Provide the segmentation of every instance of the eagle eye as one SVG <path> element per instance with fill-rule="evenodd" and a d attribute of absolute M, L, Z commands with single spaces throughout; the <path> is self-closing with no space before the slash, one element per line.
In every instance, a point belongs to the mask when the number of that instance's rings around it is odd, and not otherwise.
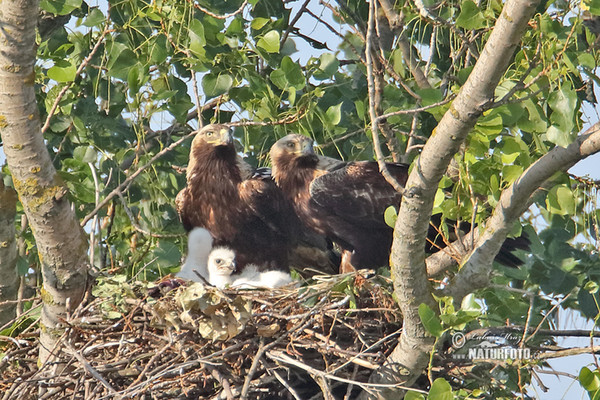
<path fill-rule="evenodd" d="M 223 260 L 219 258 L 217 258 L 216 260 L 215 258 L 215 262 L 218 266 L 219 265 L 223 263 Z"/>
<path fill-rule="evenodd" d="M 289 142 L 285 145 L 289 148 L 293 148 L 295 147 L 295 143 L 293 142 Z"/>
<path fill-rule="evenodd" d="M 206 134 L 206 136 L 210 137 L 211 135 L 212 137 L 213 133 L 212 131 L 208 131 Z"/>

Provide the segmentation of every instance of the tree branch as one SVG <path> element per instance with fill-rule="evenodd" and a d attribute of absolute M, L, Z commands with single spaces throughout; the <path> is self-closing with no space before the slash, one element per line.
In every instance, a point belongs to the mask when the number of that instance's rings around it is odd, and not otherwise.
<path fill-rule="evenodd" d="M 419 305 L 425 303 L 435 310 L 438 306 L 432 296 L 432 289 L 427 278 L 424 249 L 434 197 L 440 180 L 452 159 L 486 107 L 494 97 L 494 91 L 510 62 L 529 20 L 540 0 L 508 0 L 486 44 L 482 54 L 449 110 L 445 113 L 432 136 L 427 142 L 408 179 L 399 212 L 392 247 L 391 266 L 395 292 L 403 315 L 403 331 L 398 344 L 379 371 L 372 375 L 371 380 L 377 382 L 396 382 L 403 385 L 411 386 L 429 362 L 428 352 L 432 350 L 433 340 L 422 325 L 418 312 Z M 398 397 L 398 391 L 385 391 L 379 394 L 380 398 Z"/>
<path fill-rule="evenodd" d="M 467 294 L 489 285 L 493 259 L 499 250 L 515 222 L 530 205 L 534 194 L 540 187 L 558 171 L 565 171 L 581 160 L 600 151 L 600 123 L 596 123 L 566 148 L 556 147 L 535 162 L 507 189 L 502 194 L 500 200 L 488 221 L 485 231 L 477 241 L 473 252 L 453 281 L 444 291 L 446 295 L 453 296 L 456 302 L 460 303 L 461 299 Z"/>

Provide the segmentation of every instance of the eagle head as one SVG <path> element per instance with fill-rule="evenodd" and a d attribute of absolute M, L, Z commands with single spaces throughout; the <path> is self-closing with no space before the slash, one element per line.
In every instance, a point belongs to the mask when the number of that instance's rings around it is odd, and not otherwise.
<path fill-rule="evenodd" d="M 315 156 L 314 147 L 314 141 L 309 137 L 297 134 L 290 134 L 278 140 L 272 147 L 270 151 L 270 155 L 272 159 L 277 159 L 286 156 L 296 158 L 306 156 Z"/>
<path fill-rule="evenodd" d="M 236 269 L 235 253 L 232 249 L 224 247 L 217 247 L 212 250 L 208 258 L 208 269 L 210 274 L 225 276 L 231 275 Z"/>
<path fill-rule="evenodd" d="M 195 136 L 192 143 L 192 147 L 199 145 L 203 143 L 209 144 L 216 147 L 219 146 L 233 146 L 233 137 L 231 129 L 228 126 L 220 124 L 210 124 L 200 129 Z"/>

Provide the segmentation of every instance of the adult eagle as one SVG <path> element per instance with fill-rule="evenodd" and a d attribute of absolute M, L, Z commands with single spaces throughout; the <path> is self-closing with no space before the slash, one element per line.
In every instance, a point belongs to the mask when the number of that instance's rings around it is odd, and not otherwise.
<path fill-rule="evenodd" d="M 237 265 L 239 269 L 250 263 L 265 269 L 278 269 L 287 271 L 289 267 L 289 253 L 296 241 L 299 228 L 299 222 L 293 208 L 271 178 L 260 174 L 255 174 L 236 152 L 232 134 L 226 125 L 212 124 L 199 129 L 192 142 L 188 166 L 186 172 L 187 186 L 177 194 L 176 207 L 184 227 L 188 231 L 195 227 L 207 228 L 214 238 L 214 246 L 227 246 L 237 254 Z"/>
<path fill-rule="evenodd" d="M 377 163 L 370 161 L 343 162 L 316 155 L 313 148 L 313 139 L 297 134 L 290 134 L 276 142 L 271 149 L 272 173 L 276 182 L 292 203 L 302 222 L 315 231 L 328 237 L 343 249 L 340 271 L 347 272 L 358 268 L 372 268 L 388 264 L 393 235 L 393 229 L 384 222 L 384 211 L 391 205 L 396 206 L 400 204 L 402 196 L 386 180 L 381 174 Z M 498 260 L 508 265 L 521 263 L 518 258 L 508 252 L 513 248 L 522 248 L 529 243 L 525 237 L 521 242 L 509 239 Z M 408 165 L 388 163 L 387 168 L 400 184 L 404 185 L 408 177 Z M 429 242 L 427 250 L 432 253 L 444 245 L 433 225 L 428 234 Z M 439 223 L 439 218 L 432 218 L 434 225 Z M 462 230 L 469 224 L 461 224 Z"/>

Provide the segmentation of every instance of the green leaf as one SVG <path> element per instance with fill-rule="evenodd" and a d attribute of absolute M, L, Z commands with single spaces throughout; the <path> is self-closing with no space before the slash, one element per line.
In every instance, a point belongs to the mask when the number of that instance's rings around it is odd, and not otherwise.
<path fill-rule="evenodd" d="M 279 32 L 275 30 L 270 30 L 272 31 L 267 32 L 263 37 L 258 40 L 257 46 L 263 49 L 269 53 L 278 53 L 280 49 L 280 36 Z"/>
<path fill-rule="evenodd" d="M 188 30 L 190 42 L 189 45 L 189 50 L 193 53 L 198 57 L 203 58 L 205 57 L 205 51 L 204 46 L 206 45 L 206 41 L 204 32 L 204 28 L 202 24 L 199 20 L 194 19 L 190 24 Z"/>
<path fill-rule="evenodd" d="M 518 127 L 524 131 L 528 132 L 537 133 L 543 133 L 547 131 L 548 124 L 543 110 L 538 104 L 534 103 L 531 99 L 526 99 L 523 103 L 527 111 L 518 122 Z"/>
<path fill-rule="evenodd" d="M 109 55 L 106 67 L 110 75 L 116 78 L 126 80 L 129 72 L 129 68 L 130 68 L 137 63 L 137 58 L 134 52 L 126 45 L 122 43 L 114 42 L 109 46 L 108 53 Z"/>
<path fill-rule="evenodd" d="M 578 304 L 579 302 L 580 309 L 584 316 L 590 319 L 595 319 L 600 311 L 599 308 L 600 301 L 598 293 L 592 294 L 586 290 L 580 289 L 577 298 Z M 595 390 L 600 389 L 600 385 L 598 388 L 594 389 Z"/>
<path fill-rule="evenodd" d="M 589 392 L 594 392 L 600 390 L 600 379 L 598 371 L 592 372 L 588 367 L 584 367 L 580 370 L 579 377 L 579 381 L 582 386 Z"/>
<path fill-rule="evenodd" d="M 156 248 L 154 252 L 154 256 L 157 257 L 156 262 L 158 266 L 164 268 L 176 265 L 180 262 L 181 256 L 178 246 L 170 242 L 165 241 L 161 241 L 158 248 Z"/>
<path fill-rule="evenodd" d="M 269 22 L 271 21 L 271 20 L 267 18 L 258 17 L 253 19 L 250 25 L 252 29 L 259 30 L 263 27 Z"/>
<path fill-rule="evenodd" d="M 474 294 L 471 293 L 464 297 L 461 303 L 461 307 L 460 309 L 464 311 L 472 311 L 481 312 L 481 308 L 480 304 L 477 303 L 477 299 Z"/>
<path fill-rule="evenodd" d="M 315 79 L 323 80 L 331 78 L 338 70 L 339 66 L 339 61 L 335 55 L 330 53 L 323 53 L 319 58 L 319 66 L 317 70 L 313 75 Z"/>
<path fill-rule="evenodd" d="M 86 163 L 91 162 L 95 162 L 97 159 L 97 152 L 92 148 L 88 146 L 78 146 L 73 152 L 73 158 L 82 162 Z"/>
<path fill-rule="evenodd" d="M 418 312 L 424 327 L 425 327 L 430 334 L 436 337 L 440 337 L 443 332 L 443 327 L 442 327 L 440 319 L 430 307 L 423 303 L 419 305 Z"/>
<path fill-rule="evenodd" d="M 472 29 L 478 29 L 486 27 L 485 18 L 482 13 L 478 6 L 471 0 L 467 0 L 462 3 L 461 7 L 461 11 L 456 21 L 456 25 L 462 28 L 471 30 Z"/>
<path fill-rule="evenodd" d="M 515 180 L 521 175 L 523 171 L 523 167 L 519 165 L 505 165 L 502 169 L 502 176 L 505 182 L 510 183 L 511 183 Z"/>
<path fill-rule="evenodd" d="M 77 9 L 81 7 L 82 0 L 42 0 L 40 3 L 40 8 L 51 13 L 59 15 L 64 15 L 68 14 Z"/>
<path fill-rule="evenodd" d="M 56 65 L 50 68 L 47 73 L 48 77 L 58 82 L 72 82 L 75 78 L 77 69 L 75 65 L 70 64 L 70 63 L 66 61 L 60 64 L 67 65 L 65 66 L 60 66 Z"/>
<path fill-rule="evenodd" d="M 425 400 L 425 398 L 423 394 L 413 391 L 409 391 L 405 393 L 404 400 Z"/>
<path fill-rule="evenodd" d="M 548 104 L 553 111 L 549 118 L 553 125 L 548 129 L 547 136 L 548 140 L 559 146 L 566 147 L 574 140 L 576 136 L 574 118 L 576 110 L 577 101 L 577 93 L 572 89 L 570 84 L 566 83 L 558 90 L 551 92 L 548 99 Z"/>
<path fill-rule="evenodd" d="M 600 15 L 600 0 L 589 0 L 584 2 L 586 3 L 586 4 L 589 8 L 590 13 L 593 15 Z"/>
<path fill-rule="evenodd" d="M 395 207 L 394 206 L 391 206 L 387 207 L 384 213 L 384 219 L 387 225 L 393 228 L 394 228 L 396 223 L 397 217 L 397 211 Z"/>
<path fill-rule="evenodd" d="M 428 395 L 426 400 L 452 400 L 454 396 L 453 397 L 452 389 L 451 385 L 443 378 L 437 378 L 432 384 Z"/>
<path fill-rule="evenodd" d="M 329 107 L 327 111 L 326 112 L 326 117 L 328 122 L 334 126 L 339 124 L 341 120 L 341 107 L 343 103 L 340 103 L 337 105 Z"/>
<path fill-rule="evenodd" d="M 280 68 L 273 71 L 270 76 L 271 81 L 280 89 L 285 90 L 291 87 L 295 88 L 296 90 L 300 90 L 305 87 L 306 81 L 300 66 L 289 57 L 285 56 L 282 60 Z"/>
<path fill-rule="evenodd" d="M 209 73 L 203 77 L 202 82 L 202 86 L 206 97 L 209 98 L 215 97 L 227 92 L 231 88 L 233 84 L 233 79 L 230 75 L 226 74 L 219 74 Z"/>
<path fill-rule="evenodd" d="M 83 23 L 84 26 L 91 27 L 97 26 L 103 23 L 108 18 L 97 8 L 92 8 L 89 13 L 87 17 Z"/>
<path fill-rule="evenodd" d="M 552 188 L 548 193 L 546 197 L 546 205 L 548 210 L 553 213 L 561 215 L 574 215 L 576 211 L 576 205 L 573 192 L 570 188 L 565 185 L 560 185 Z"/>
<path fill-rule="evenodd" d="M 21 276 L 25 276 L 29 271 L 29 264 L 28 260 L 24 257 L 19 256 L 17 259 L 17 263 L 16 263 L 18 275 Z"/>

